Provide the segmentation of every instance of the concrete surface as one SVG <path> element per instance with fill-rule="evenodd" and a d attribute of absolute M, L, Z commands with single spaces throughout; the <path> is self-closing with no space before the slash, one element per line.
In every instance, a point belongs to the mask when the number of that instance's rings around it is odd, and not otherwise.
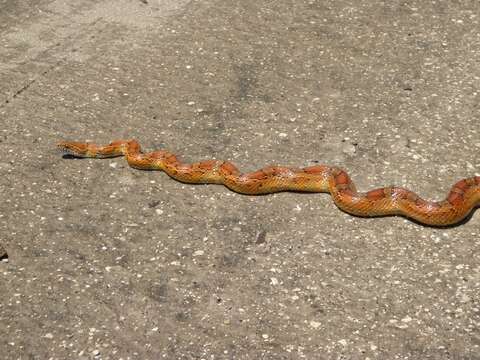
<path fill-rule="evenodd" d="M 0 1 L 0 152 L 0 240 L 9 257 L 0 264 L 0 353 L 6 359 L 480 359 L 480 212 L 460 227 L 441 229 L 425 228 L 401 218 L 361 219 L 340 212 L 326 194 L 305 195 L 287 193 L 257 197 L 237 195 L 220 186 L 194 186 L 181 184 L 160 173 L 135 171 L 122 160 L 66 160 L 54 149 L 60 139 L 106 142 L 119 138 L 137 138 L 147 150 L 166 148 L 191 161 L 209 158 L 231 159 L 245 171 L 271 164 L 303 166 L 319 162 L 345 167 L 362 190 L 392 184 L 409 187 L 425 197 L 441 199 L 456 180 L 479 173 L 480 3 L 476 1 L 356 1 L 352 0 L 202 1 L 146 0 Z"/>

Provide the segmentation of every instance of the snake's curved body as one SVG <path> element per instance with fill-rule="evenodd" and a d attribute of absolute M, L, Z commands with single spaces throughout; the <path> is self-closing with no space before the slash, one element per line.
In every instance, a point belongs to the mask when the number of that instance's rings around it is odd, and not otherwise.
<path fill-rule="evenodd" d="M 162 150 L 143 154 L 139 144 L 136 140 L 117 140 L 105 146 L 99 146 L 90 143 L 68 142 L 61 142 L 57 145 L 64 153 L 77 157 L 103 158 L 125 156 L 129 165 L 134 168 L 148 170 L 161 170 L 176 180 L 187 183 L 206 183 L 221 184 L 238 193 L 256 195 L 285 191 L 318 192 L 330 193 L 336 205 L 345 212 L 355 215 L 366 217 L 396 215 L 407 217 L 425 225 L 444 226 L 459 223 L 475 208 L 480 205 L 480 176 L 463 179 L 454 184 L 445 200 L 438 202 L 424 200 L 411 191 L 400 187 L 385 187 L 362 193 L 357 191 L 354 184 L 346 172 L 339 168 L 323 165 L 319 165 L 301 168 L 274 166 L 267 167 L 254 172 L 242 174 L 231 162 L 216 160 L 209 160 L 188 164 L 183 163 L 172 153 Z"/>

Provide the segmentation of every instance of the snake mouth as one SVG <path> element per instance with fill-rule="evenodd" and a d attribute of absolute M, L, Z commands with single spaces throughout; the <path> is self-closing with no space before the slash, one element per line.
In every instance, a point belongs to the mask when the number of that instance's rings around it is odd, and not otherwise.
<path fill-rule="evenodd" d="M 60 152 L 63 159 L 76 159 L 83 158 L 83 156 L 79 156 L 79 155 L 74 153 L 70 151 L 61 149 Z"/>

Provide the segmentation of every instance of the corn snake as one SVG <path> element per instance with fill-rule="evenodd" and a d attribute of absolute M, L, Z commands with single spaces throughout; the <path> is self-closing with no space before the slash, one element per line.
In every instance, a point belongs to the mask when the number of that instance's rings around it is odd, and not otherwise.
<path fill-rule="evenodd" d="M 480 205 L 480 176 L 463 179 L 454 184 L 445 200 L 439 202 L 424 200 L 413 192 L 404 188 L 392 186 L 377 189 L 362 193 L 358 191 L 347 173 L 338 167 L 319 165 L 302 168 L 271 166 L 249 173 L 242 174 L 232 162 L 217 160 L 209 160 L 188 164 L 182 163 L 174 154 L 164 150 L 143 153 L 138 142 L 134 140 L 116 140 L 105 146 L 88 143 L 61 141 L 58 146 L 64 153 L 75 157 L 104 158 L 125 156 L 128 163 L 133 168 L 147 170 L 161 170 L 180 182 L 188 183 L 221 184 L 238 193 L 255 195 L 286 191 L 330 193 L 337 207 L 350 214 L 363 217 L 399 215 L 425 225 L 434 226 L 444 226 L 458 224 L 470 214 L 472 210 Z"/>

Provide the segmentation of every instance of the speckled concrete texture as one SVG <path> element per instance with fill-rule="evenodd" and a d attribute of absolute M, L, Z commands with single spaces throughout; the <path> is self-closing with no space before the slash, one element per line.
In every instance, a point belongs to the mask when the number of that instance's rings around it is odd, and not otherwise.
<path fill-rule="evenodd" d="M 183 185 L 161 173 L 132 170 L 123 159 L 62 159 L 54 144 L 61 139 L 106 143 L 117 138 L 136 138 L 146 150 L 169 149 L 189 162 L 211 158 L 231 160 L 246 172 L 271 164 L 302 166 L 323 163 L 345 167 L 361 190 L 393 184 L 410 188 L 428 199 L 442 199 L 456 180 L 478 174 L 480 167 L 480 3 L 476 1 L 220 0 L 0 1 L 0 242 L 7 253 L 0 264 L 0 352 L 3 359 L 480 359 L 480 212 L 458 227 L 440 229 L 424 227 L 399 217 L 368 219 L 352 217 L 337 209 L 328 194 L 284 193 L 258 197 L 235 194 L 218 185 Z"/>

